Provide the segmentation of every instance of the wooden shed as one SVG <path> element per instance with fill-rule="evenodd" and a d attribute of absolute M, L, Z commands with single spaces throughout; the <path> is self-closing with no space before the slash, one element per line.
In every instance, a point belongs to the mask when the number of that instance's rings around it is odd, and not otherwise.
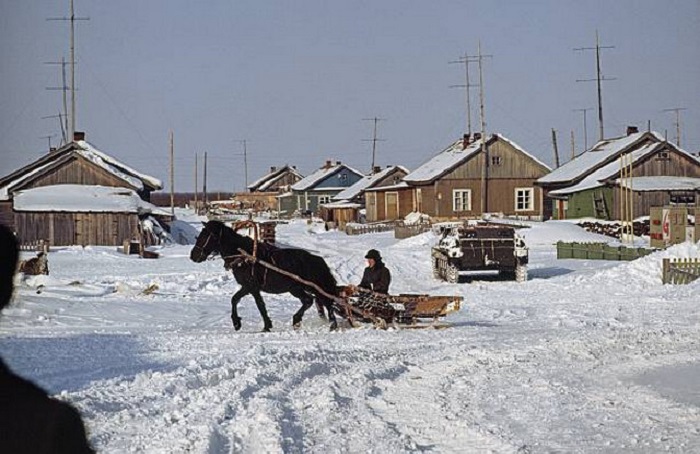
<path fill-rule="evenodd" d="M 140 235 L 139 219 L 149 215 L 170 216 L 148 202 L 152 191 L 162 189 L 162 183 L 157 179 L 139 172 L 97 149 L 85 140 L 84 133 L 76 132 L 74 141 L 57 150 L 53 150 L 31 163 L 0 179 L 0 221 L 15 231 L 20 242 L 24 244 L 40 240 L 50 241 L 54 245 L 121 245 L 123 241 Z"/>

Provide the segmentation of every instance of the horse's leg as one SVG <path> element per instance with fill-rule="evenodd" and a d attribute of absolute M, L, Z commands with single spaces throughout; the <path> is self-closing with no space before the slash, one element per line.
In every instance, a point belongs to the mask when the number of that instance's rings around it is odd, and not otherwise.
<path fill-rule="evenodd" d="M 242 298 L 250 293 L 248 289 L 244 285 L 231 297 L 231 304 L 232 308 L 231 317 L 235 331 L 241 330 L 241 319 L 237 313 L 237 306 Z"/>
<path fill-rule="evenodd" d="M 272 323 L 268 315 L 264 301 L 261 295 L 259 290 L 252 290 L 251 292 L 254 298 L 260 314 L 263 319 L 264 323 L 263 331 L 267 332 L 271 331 L 272 327 Z"/>
<path fill-rule="evenodd" d="M 322 301 L 326 308 L 328 315 L 328 319 L 330 323 L 330 330 L 333 331 L 337 330 L 338 324 L 334 312 L 333 303 L 331 300 L 324 297 Z"/>
<path fill-rule="evenodd" d="M 304 314 L 307 309 L 313 305 L 313 297 L 307 293 L 302 289 L 295 289 L 289 292 L 301 301 L 302 306 L 293 316 L 292 322 L 294 328 L 299 328 Z"/>
<path fill-rule="evenodd" d="M 320 318 L 325 320 L 326 318 L 326 314 L 324 310 L 324 304 L 322 304 L 322 302 L 317 299 L 316 300 L 316 307 L 318 314 Z"/>

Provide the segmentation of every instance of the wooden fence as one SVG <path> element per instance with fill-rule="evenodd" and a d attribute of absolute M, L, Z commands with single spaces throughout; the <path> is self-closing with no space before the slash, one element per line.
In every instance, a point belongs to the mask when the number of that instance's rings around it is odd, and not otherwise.
<path fill-rule="evenodd" d="M 405 225 L 402 223 L 400 223 L 395 226 L 394 231 L 394 237 L 397 239 L 403 239 L 415 236 L 431 230 L 432 226 L 426 223 L 409 225 Z"/>
<path fill-rule="evenodd" d="M 347 224 L 345 228 L 345 233 L 348 235 L 359 235 L 363 234 L 383 232 L 390 231 L 394 230 L 394 224 L 385 224 Z"/>
<path fill-rule="evenodd" d="M 630 261 L 647 255 L 655 251 L 653 249 L 641 248 L 630 248 L 623 246 L 612 247 L 604 243 L 579 243 L 575 242 L 569 243 L 559 241 L 557 244 L 557 259 L 573 259 L 606 260 Z"/>
<path fill-rule="evenodd" d="M 664 258 L 662 264 L 662 278 L 663 284 L 687 284 L 700 278 L 700 259 L 673 259 Z"/>
<path fill-rule="evenodd" d="M 36 240 L 34 241 L 21 243 L 18 248 L 22 251 L 31 251 L 48 253 L 50 246 L 50 242 L 46 240 Z"/>

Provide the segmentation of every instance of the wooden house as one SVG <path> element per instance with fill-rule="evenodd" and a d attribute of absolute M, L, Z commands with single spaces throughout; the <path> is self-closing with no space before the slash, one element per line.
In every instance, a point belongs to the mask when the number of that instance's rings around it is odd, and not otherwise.
<path fill-rule="evenodd" d="M 365 206 L 365 192 L 370 189 L 391 186 L 397 184 L 408 174 L 408 170 L 404 166 L 392 165 L 382 169 L 379 166 L 374 168 L 372 174 L 363 177 L 353 185 L 334 196 L 331 202 L 322 206 L 322 218 L 327 221 L 335 222 L 338 227 L 342 229 L 349 222 L 356 222 L 360 221 L 360 212 Z"/>
<path fill-rule="evenodd" d="M 25 244 L 43 240 L 53 245 L 121 245 L 123 241 L 141 236 L 139 220 L 148 215 L 169 216 L 167 212 L 160 210 L 149 202 L 151 192 L 162 188 L 162 183 L 157 179 L 139 172 L 104 153 L 85 140 L 84 133 L 76 132 L 72 142 L 43 156 L 31 163 L 0 179 L 0 221 L 15 231 L 20 242 Z"/>
<path fill-rule="evenodd" d="M 291 197 L 296 210 L 300 212 L 310 212 L 317 213 L 321 205 L 331 202 L 333 197 L 342 191 L 352 186 L 363 177 L 362 173 L 340 162 L 326 161 L 325 165 L 308 176 L 291 186 Z"/>
<path fill-rule="evenodd" d="M 660 134 L 653 132 L 640 132 L 634 127 L 629 127 L 626 136 L 601 141 L 587 151 L 537 181 L 537 185 L 544 189 L 554 218 L 559 219 L 589 217 L 608 220 L 621 219 L 621 202 L 619 185 L 630 186 L 633 193 L 632 213 L 635 217 L 649 215 L 651 206 L 661 206 L 671 204 L 696 204 L 697 192 L 694 188 L 700 181 L 700 160 L 689 153 L 666 141 Z M 630 178 L 620 179 L 622 162 L 631 167 Z"/>
<path fill-rule="evenodd" d="M 260 178 L 247 186 L 247 192 L 237 193 L 234 195 L 233 200 L 239 209 L 251 209 L 256 211 L 275 210 L 280 210 L 280 200 L 278 196 L 289 191 L 291 186 L 301 180 L 303 177 L 298 171 L 295 166 L 286 165 L 282 167 L 271 167 L 270 172 Z"/>
<path fill-rule="evenodd" d="M 366 190 L 367 222 L 402 219 L 411 212 L 420 212 L 440 220 L 478 217 L 486 213 L 493 213 L 538 219 L 543 216 L 543 202 L 542 191 L 533 184 L 537 179 L 549 172 L 550 168 L 512 141 L 499 134 L 492 135 L 485 140 L 485 154 L 482 150 L 482 139 L 478 133 L 472 138 L 467 135 L 453 143 L 415 170 L 406 175 L 400 183 L 392 186 Z"/>

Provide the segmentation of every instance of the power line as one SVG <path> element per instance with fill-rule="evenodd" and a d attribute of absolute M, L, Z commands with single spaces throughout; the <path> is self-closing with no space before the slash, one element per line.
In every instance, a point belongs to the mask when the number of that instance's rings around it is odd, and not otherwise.
<path fill-rule="evenodd" d="M 596 56 L 596 79 L 577 79 L 576 82 L 584 82 L 597 81 L 598 112 L 599 128 L 599 140 L 604 140 L 604 126 L 603 117 L 602 94 L 602 81 L 615 80 L 617 78 L 607 78 L 603 76 L 601 72 L 600 51 L 602 49 L 613 49 L 615 46 L 601 46 L 599 40 L 599 35 L 596 29 L 596 43 L 595 47 L 589 47 L 575 48 L 574 51 L 595 50 Z"/>

